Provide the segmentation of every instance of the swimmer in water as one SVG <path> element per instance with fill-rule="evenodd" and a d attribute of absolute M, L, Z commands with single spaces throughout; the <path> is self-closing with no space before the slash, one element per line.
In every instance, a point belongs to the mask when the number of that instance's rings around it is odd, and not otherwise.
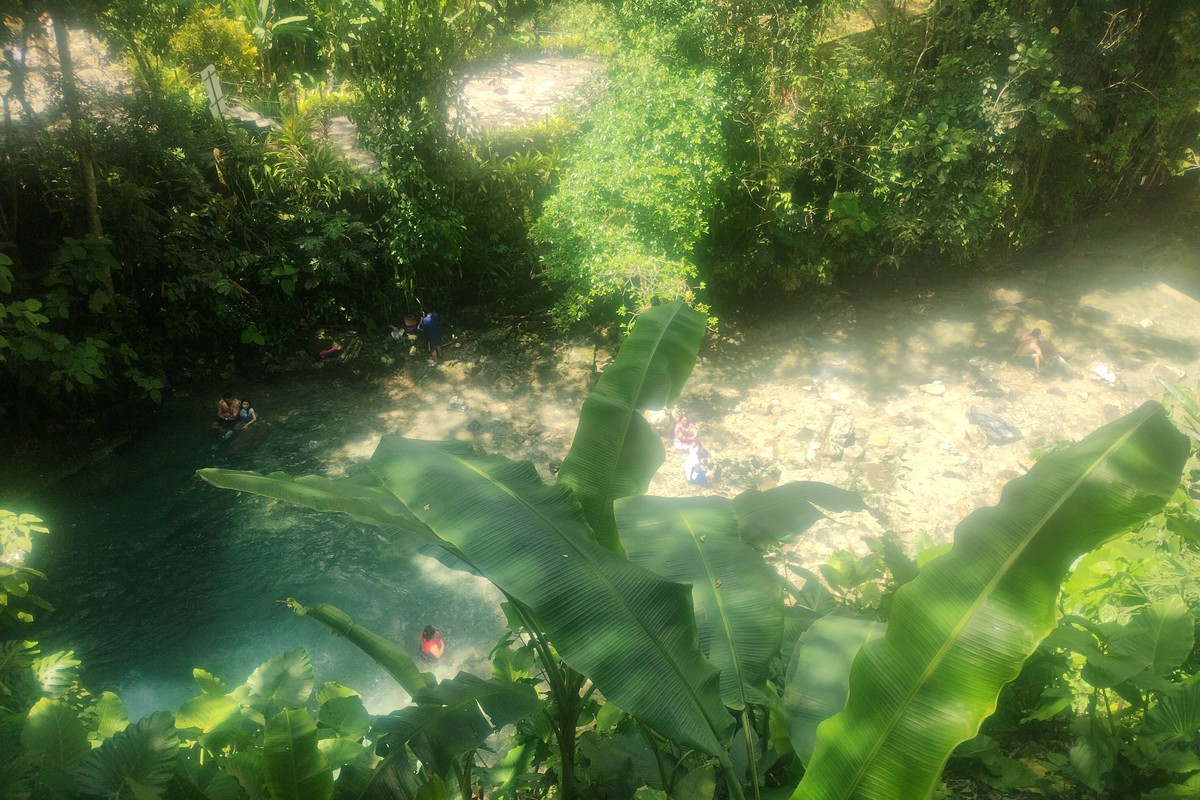
<path fill-rule="evenodd" d="M 421 632 L 419 637 L 421 656 L 431 659 L 436 660 L 441 658 L 445 649 L 445 642 L 439 631 L 433 625 L 426 625 Z"/>

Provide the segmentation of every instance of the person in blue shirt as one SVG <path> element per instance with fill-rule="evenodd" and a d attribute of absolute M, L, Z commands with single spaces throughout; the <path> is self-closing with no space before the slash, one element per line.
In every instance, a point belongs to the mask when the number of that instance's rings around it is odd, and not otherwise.
<path fill-rule="evenodd" d="M 238 410 L 236 427 L 239 429 L 244 429 L 258 420 L 258 417 L 249 399 L 242 399 Z"/>
<path fill-rule="evenodd" d="M 439 361 L 442 337 L 441 332 L 440 318 L 436 310 L 425 304 L 422 308 L 422 317 L 418 325 L 419 329 L 425 334 L 428 344 L 430 356 L 430 364 L 436 366 Z"/>

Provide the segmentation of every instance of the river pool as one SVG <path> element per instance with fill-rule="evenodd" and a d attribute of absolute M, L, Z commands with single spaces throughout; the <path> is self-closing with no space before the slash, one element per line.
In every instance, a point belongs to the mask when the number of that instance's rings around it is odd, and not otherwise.
<path fill-rule="evenodd" d="M 136 718 L 157 709 L 174 710 L 197 691 L 191 670 L 201 666 L 235 687 L 260 663 L 292 648 L 305 647 L 313 660 L 317 681 L 338 680 L 364 693 L 369 709 L 381 714 L 406 704 L 407 695 L 369 658 L 316 622 L 296 617 L 279 602 L 290 596 L 307 605 L 329 602 L 377 632 L 415 650 L 419 628 L 434 623 L 448 639 L 447 654 L 432 670 L 443 678 L 465 670 L 487 675 L 488 654 L 504 631 L 498 592 L 481 579 L 450 570 L 429 558 L 410 552 L 390 534 L 339 515 L 317 513 L 209 486 L 193 474 L 208 466 L 335 476 L 360 471 L 395 411 L 395 397 L 342 376 L 335 367 L 234 390 L 250 395 L 262 420 L 228 441 L 210 428 L 218 386 L 211 397 L 175 398 L 150 419 L 129 443 L 12 509 L 42 516 L 52 532 L 36 544 L 32 565 L 48 573 L 40 592 L 57 610 L 40 614 L 34 635 L 46 651 L 72 649 L 84 664 L 83 682 L 93 691 L 114 690 Z"/>

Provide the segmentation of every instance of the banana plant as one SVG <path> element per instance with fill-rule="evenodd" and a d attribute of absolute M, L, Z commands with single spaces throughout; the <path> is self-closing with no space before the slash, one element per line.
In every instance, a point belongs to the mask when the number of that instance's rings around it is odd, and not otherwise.
<path fill-rule="evenodd" d="M 976 735 L 983 720 L 994 710 L 1001 687 L 1016 677 L 1023 663 L 1055 626 L 1056 601 L 1066 572 L 1078 557 L 1157 512 L 1174 493 L 1190 449 L 1188 441 L 1170 422 L 1161 405 L 1151 402 L 1066 449 L 1044 456 L 1027 475 L 1008 483 L 997 506 L 976 510 L 958 525 L 952 550 L 929 563 L 917 577 L 896 591 L 885 635 L 861 646 L 850 667 L 846 706 L 818 726 L 811 760 L 792 800 L 928 798 L 953 748 Z"/>
<path fill-rule="evenodd" d="M 667 741 L 706 755 L 722 766 L 731 795 L 742 797 L 741 777 L 732 757 L 735 712 L 741 714 L 739 763 L 757 795 L 757 752 L 748 709 L 756 704 L 785 708 L 767 680 L 770 661 L 795 644 L 784 640 L 782 580 L 763 565 L 761 550 L 805 530 L 825 508 L 861 508 L 861 500 L 824 484 L 791 484 L 766 492 L 745 492 L 734 500 L 640 497 L 664 457 L 662 444 L 639 412 L 675 401 L 693 364 L 704 328 L 701 317 L 676 302 L 644 313 L 583 408 L 575 441 L 554 486 L 543 483 L 531 464 L 476 453 L 465 444 L 385 437 L 369 462 L 369 473 L 348 481 L 203 469 L 198 475 L 216 486 L 258 493 L 322 511 L 341 511 L 444 554 L 443 562 L 483 575 L 501 589 L 539 654 L 557 725 L 562 795 L 574 797 L 573 766 L 582 689 L 588 681 L 597 693 Z M 1152 403 L 1069 449 L 1043 459 L 1029 475 L 1007 486 L 999 506 L 973 513 L 959 526 L 954 547 L 896 592 L 886 635 L 852 633 L 865 646 L 841 645 L 849 689 L 834 680 L 807 727 L 817 727 L 797 797 L 898 798 L 927 796 L 955 744 L 971 737 L 994 705 L 996 694 L 1051 627 L 1058 584 L 1073 558 L 1161 507 L 1176 486 L 1188 445 Z M 802 687 L 808 676 L 793 669 L 792 680 Z M 848 696 L 844 709 L 817 725 Z"/>
<path fill-rule="evenodd" d="M 689 587 L 665 579 L 623 557 L 611 523 L 613 498 L 642 491 L 664 456 L 661 442 L 637 410 L 675 400 L 697 354 L 704 319 L 678 303 L 643 314 L 615 364 L 607 371 L 583 417 L 603 429 L 597 435 L 584 423 L 563 468 L 567 481 L 586 484 L 586 491 L 544 484 L 530 463 L 479 455 L 461 442 L 434 443 L 386 436 L 369 462 L 370 475 L 352 482 L 203 469 L 199 476 L 218 486 L 255 492 L 320 510 L 338 510 L 446 551 L 453 559 L 492 581 L 510 600 L 536 641 L 562 722 L 559 737 L 563 791 L 570 794 L 580 689 L 585 675 L 603 695 L 665 736 L 728 763 L 726 748 L 732 722 L 720 700 L 717 669 L 706 660 L 700 648 Z M 597 479 L 571 477 L 587 473 L 585 466 L 596 466 Z M 609 531 L 601 544 L 596 529 Z"/>

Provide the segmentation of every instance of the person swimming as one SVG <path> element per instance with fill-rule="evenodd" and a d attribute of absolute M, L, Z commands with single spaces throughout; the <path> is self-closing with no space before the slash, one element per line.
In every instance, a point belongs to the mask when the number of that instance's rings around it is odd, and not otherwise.
<path fill-rule="evenodd" d="M 441 658 L 445 650 L 445 642 L 439 631 L 433 625 L 426 625 L 421 632 L 419 638 L 421 656 L 431 659 L 436 660 Z"/>

